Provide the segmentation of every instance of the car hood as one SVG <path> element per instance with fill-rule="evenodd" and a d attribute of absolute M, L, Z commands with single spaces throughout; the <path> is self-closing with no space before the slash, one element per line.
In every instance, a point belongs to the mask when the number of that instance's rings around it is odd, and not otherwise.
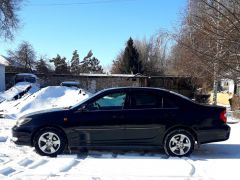
<path fill-rule="evenodd" d="M 37 115 L 38 116 L 52 113 L 59 112 L 64 112 L 68 111 L 68 109 L 62 108 L 53 108 L 49 109 L 37 111 L 26 113 L 19 116 L 18 119 L 25 118 L 29 118 Z"/>

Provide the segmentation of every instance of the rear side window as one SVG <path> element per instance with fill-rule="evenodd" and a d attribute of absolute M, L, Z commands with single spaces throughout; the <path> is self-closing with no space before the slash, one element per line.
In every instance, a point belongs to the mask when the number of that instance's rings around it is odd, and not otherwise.
<path fill-rule="evenodd" d="M 168 97 L 163 97 L 162 100 L 162 107 L 165 108 L 177 108 L 178 106 L 176 102 L 177 101 L 174 101 Z"/>
<path fill-rule="evenodd" d="M 131 108 L 161 108 L 161 98 L 157 95 L 152 93 L 144 92 L 132 92 L 131 97 Z"/>

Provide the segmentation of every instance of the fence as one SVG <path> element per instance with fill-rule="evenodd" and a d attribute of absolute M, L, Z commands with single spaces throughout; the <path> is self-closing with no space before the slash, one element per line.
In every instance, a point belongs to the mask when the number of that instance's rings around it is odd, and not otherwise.
<path fill-rule="evenodd" d="M 193 93 L 193 89 L 192 89 L 189 77 L 169 76 L 155 76 L 151 77 L 134 75 L 116 74 L 110 74 L 112 75 L 104 74 L 82 74 L 77 76 L 73 75 L 63 74 L 65 75 L 59 74 L 52 74 L 48 75 L 44 74 L 36 74 L 41 80 L 43 86 L 51 86 L 60 85 L 61 82 L 66 81 L 76 81 L 80 82 L 81 88 L 85 89 L 91 92 L 95 92 L 105 88 L 118 87 L 124 87 L 128 86 L 137 87 L 146 87 L 144 86 L 153 87 L 158 87 L 168 89 L 179 93 L 192 98 Z M 7 88 L 11 87 L 14 83 L 14 78 L 17 73 L 6 73 L 6 86 Z"/>

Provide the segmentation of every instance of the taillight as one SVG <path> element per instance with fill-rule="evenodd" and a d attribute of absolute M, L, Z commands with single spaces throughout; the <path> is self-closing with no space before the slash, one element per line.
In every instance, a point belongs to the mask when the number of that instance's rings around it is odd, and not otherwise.
<path fill-rule="evenodd" d="M 221 112 L 220 114 L 220 118 L 225 124 L 227 121 L 227 117 L 226 110 L 225 110 Z"/>

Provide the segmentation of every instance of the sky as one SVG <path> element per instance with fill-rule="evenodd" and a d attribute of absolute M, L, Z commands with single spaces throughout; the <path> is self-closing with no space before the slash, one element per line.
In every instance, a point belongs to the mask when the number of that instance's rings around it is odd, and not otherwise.
<path fill-rule="evenodd" d="M 112 64 L 112 60 L 125 48 L 126 41 L 131 37 L 134 39 L 139 39 L 148 38 L 161 30 L 165 31 L 172 32 L 177 28 L 181 21 L 181 14 L 186 6 L 187 0 L 110 0 L 34 0 L 27 0 L 24 4 L 18 14 L 21 21 L 21 26 L 15 34 L 15 38 L 12 42 L 0 40 L 0 54 L 7 55 L 7 49 L 15 50 L 22 41 L 28 41 L 33 47 L 36 52 L 38 57 L 45 56 L 49 58 L 54 58 L 57 54 L 66 57 L 69 62 L 74 50 L 78 50 L 81 59 L 86 56 L 89 50 L 92 50 L 94 56 L 99 59 L 102 65 L 106 67 Z"/>

